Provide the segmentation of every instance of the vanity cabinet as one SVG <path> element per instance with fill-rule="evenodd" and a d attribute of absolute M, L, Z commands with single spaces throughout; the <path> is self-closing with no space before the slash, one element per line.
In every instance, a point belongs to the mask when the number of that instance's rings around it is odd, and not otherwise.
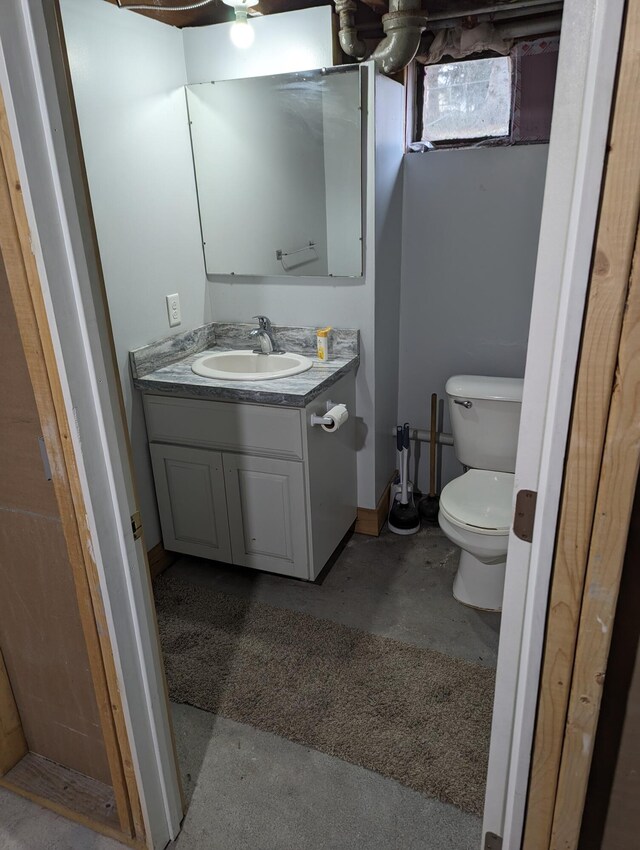
<path fill-rule="evenodd" d="M 164 544 L 167 549 L 228 562 L 231 557 L 231 546 L 227 510 L 222 454 L 218 452 L 182 446 L 161 444 L 151 444 L 150 449 L 159 510 L 162 524 Z"/>
<path fill-rule="evenodd" d="M 351 371 L 303 409 L 239 402 L 228 402 L 145 394 L 144 405 L 164 546 L 169 550 L 309 580 L 317 576 L 356 518 L 356 472 L 355 421 L 353 416 L 336 433 L 328 433 L 310 423 L 311 415 L 323 415 L 329 402 L 345 403 L 353 415 L 355 400 L 355 377 Z"/>
<path fill-rule="evenodd" d="M 285 572 L 301 578 L 308 578 L 309 568 L 306 525 L 304 472 L 302 463 L 269 458 L 227 454 L 223 458 L 231 541 L 232 560 L 234 564 L 277 572 Z"/>

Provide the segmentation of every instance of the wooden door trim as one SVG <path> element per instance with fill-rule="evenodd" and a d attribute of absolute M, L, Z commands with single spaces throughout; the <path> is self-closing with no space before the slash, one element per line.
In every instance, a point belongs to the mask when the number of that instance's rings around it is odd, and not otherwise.
<path fill-rule="evenodd" d="M 617 87 L 573 405 L 548 615 L 524 837 L 523 850 L 546 850 L 550 847 L 573 848 L 578 837 L 593 739 L 581 758 L 573 748 L 584 743 L 575 736 L 578 727 L 588 735 L 581 697 L 588 699 L 589 724 L 597 721 L 602 681 L 594 688 L 586 688 L 588 676 L 603 677 L 614 609 L 597 606 L 589 596 L 597 570 L 593 559 L 599 546 L 601 511 L 607 511 L 612 497 L 624 525 L 615 521 L 616 547 L 626 535 L 633 496 L 626 475 L 634 477 L 634 458 L 629 456 L 626 466 L 614 470 L 618 483 L 611 487 L 613 465 L 618 459 L 615 446 L 625 441 L 619 404 L 629 405 L 633 394 L 630 364 L 625 364 L 625 375 L 620 371 L 632 337 L 633 294 L 630 279 L 640 204 L 640 103 L 637 98 L 640 74 L 637 46 L 640 29 L 640 1 L 629 0 L 619 63 Z M 583 617 L 598 616 L 610 631 L 598 634 L 597 651 L 584 656 L 588 641 L 594 637 Z M 608 602 L 617 595 L 620 568 L 608 556 L 609 570 L 605 576 Z"/>
<path fill-rule="evenodd" d="M 17 319 L 53 476 L 53 483 L 74 578 L 79 609 L 102 726 L 122 834 L 128 838 L 145 839 L 145 829 L 105 612 L 103 606 L 97 566 L 93 556 L 92 541 L 59 372 L 36 262 L 31 247 L 30 231 L 3 97 L 0 91 L 0 245 L 5 263 L 10 292 Z"/>

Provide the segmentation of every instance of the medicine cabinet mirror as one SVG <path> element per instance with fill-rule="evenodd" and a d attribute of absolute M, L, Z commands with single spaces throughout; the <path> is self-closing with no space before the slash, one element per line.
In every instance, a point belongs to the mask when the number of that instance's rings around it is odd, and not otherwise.
<path fill-rule="evenodd" d="M 357 277 L 362 275 L 361 148 L 362 144 L 359 67 L 347 67 L 191 85 L 186 90 L 206 268 L 208 274 Z"/>

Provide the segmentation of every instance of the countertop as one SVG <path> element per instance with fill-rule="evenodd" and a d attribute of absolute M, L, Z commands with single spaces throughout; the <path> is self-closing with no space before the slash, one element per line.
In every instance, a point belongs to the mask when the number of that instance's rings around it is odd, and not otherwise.
<path fill-rule="evenodd" d="M 204 354 L 227 350 L 252 349 L 247 333 L 256 325 L 223 323 L 212 323 L 200 328 L 159 341 L 130 353 L 131 367 L 134 384 L 142 392 L 192 398 L 303 408 L 348 372 L 357 369 L 359 362 L 359 331 L 336 329 L 334 335 L 334 357 L 327 362 L 318 360 L 315 354 L 315 328 L 274 328 L 275 339 L 285 350 L 305 355 L 314 361 L 311 369 L 293 376 L 249 382 L 207 378 L 192 373 L 191 364 Z"/>

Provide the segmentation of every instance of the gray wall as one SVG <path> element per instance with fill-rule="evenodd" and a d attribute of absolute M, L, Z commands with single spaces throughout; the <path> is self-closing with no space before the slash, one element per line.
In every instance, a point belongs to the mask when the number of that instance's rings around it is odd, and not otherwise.
<path fill-rule="evenodd" d="M 548 148 L 547 144 L 523 146 L 467 149 L 408 154 L 404 162 L 402 269 L 400 348 L 399 422 L 409 420 L 414 427 L 428 428 L 430 394 L 436 391 L 443 400 L 446 379 L 455 373 L 523 377 Z M 412 458 L 411 470 L 424 490 L 428 483 L 428 444 L 424 444 Z M 462 471 L 451 448 L 442 447 L 442 486 Z M 444 430 L 451 430 L 445 403 Z"/>

